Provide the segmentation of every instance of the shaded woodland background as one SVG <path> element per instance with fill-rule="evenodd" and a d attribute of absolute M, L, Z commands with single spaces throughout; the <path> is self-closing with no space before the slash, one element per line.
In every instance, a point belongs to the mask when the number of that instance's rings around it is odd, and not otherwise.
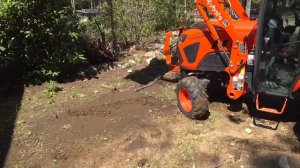
<path fill-rule="evenodd" d="M 58 81 L 62 79 L 73 75 L 82 65 L 91 64 L 95 64 L 104 61 L 117 59 L 122 51 L 133 45 L 146 46 L 148 42 L 158 40 L 163 40 L 162 32 L 175 28 L 180 25 L 190 23 L 189 11 L 193 11 L 193 4 L 190 2 L 186 4 L 180 0 L 143 0 L 139 1 L 121 0 L 101 0 L 97 1 L 93 0 L 39 0 L 35 1 L 23 0 L 3 0 L 0 5 L 0 73 L 2 81 L 1 86 L 24 83 L 29 84 L 37 84 L 47 81 Z"/>

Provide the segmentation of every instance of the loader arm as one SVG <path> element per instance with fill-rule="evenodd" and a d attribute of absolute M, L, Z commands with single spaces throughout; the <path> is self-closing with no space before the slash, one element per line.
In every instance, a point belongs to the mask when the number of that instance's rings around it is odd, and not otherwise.
<path fill-rule="evenodd" d="M 248 35 L 243 35 L 239 34 L 233 24 L 237 20 L 232 19 L 230 15 L 226 9 L 223 2 L 219 0 L 196 0 L 195 3 L 197 8 L 199 12 L 203 18 L 214 40 L 218 42 L 218 46 L 220 51 L 225 53 L 222 42 L 216 30 L 216 27 L 210 19 L 209 19 L 207 14 L 204 9 L 208 10 L 212 14 L 219 24 L 228 34 L 232 41 L 232 46 L 230 54 L 228 57 L 229 61 L 229 66 L 225 70 L 230 76 L 229 84 L 227 88 L 227 94 L 230 98 L 235 100 L 241 97 L 245 92 L 245 67 L 248 56 L 248 49 L 244 40 Z M 237 15 L 245 21 L 248 17 L 243 9 L 239 9 L 242 8 L 238 5 L 237 5 Z M 239 85 L 243 85 L 237 89 L 236 88 L 234 82 L 237 79 L 239 79 Z M 235 5 L 239 3 L 235 1 L 232 1 Z"/>
<path fill-rule="evenodd" d="M 238 15 L 239 19 L 244 20 L 249 20 L 249 16 L 247 14 L 245 10 L 241 4 L 240 1 L 236 0 L 226 0 L 226 1 L 230 6 L 231 10 L 232 8 L 234 12 Z"/>

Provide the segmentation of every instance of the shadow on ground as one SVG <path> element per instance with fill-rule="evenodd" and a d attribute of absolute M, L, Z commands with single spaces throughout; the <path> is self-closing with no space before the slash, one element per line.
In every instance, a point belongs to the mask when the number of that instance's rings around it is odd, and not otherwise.
<path fill-rule="evenodd" d="M 3 71 L 0 74 L 1 83 L 0 84 L 0 168 L 5 166 L 5 164 L 10 147 L 12 142 L 15 125 L 15 123 L 21 103 L 23 97 L 24 89 L 24 88 L 21 81 L 21 77 L 19 73 Z"/>
<path fill-rule="evenodd" d="M 251 95 L 247 95 L 242 99 L 235 102 L 227 98 L 221 99 L 224 102 L 229 103 L 228 109 L 233 112 L 240 112 L 254 119 L 253 121 L 254 125 L 264 128 L 273 130 L 277 130 L 278 127 L 281 122 L 291 122 L 295 123 L 293 128 L 294 134 L 298 139 L 299 142 L 300 140 L 300 105 L 298 100 L 289 100 L 287 104 L 287 107 L 284 113 L 280 115 L 263 112 L 256 109 L 256 105 L 253 101 L 253 97 Z M 236 124 L 239 124 L 246 121 L 246 119 L 242 117 L 244 115 L 227 115 L 228 119 L 232 122 Z M 267 103 L 271 104 L 270 103 L 278 109 L 281 109 L 282 104 L 280 102 L 271 100 Z M 246 103 L 246 107 L 242 107 L 243 102 L 245 105 Z M 274 122 L 271 125 L 270 122 Z"/>
<path fill-rule="evenodd" d="M 157 78 L 161 76 L 162 76 L 168 72 L 169 72 L 169 69 L 166 64 L 164 60 L 159 60 L 156 58 L 155 58 L 150 62 L 149 66 L 146 67 L 140 70 L 134 72 L 125 77 L 128 79 L 138 83 L 142 85 L 146 85 L 153 81 Z"/>
<path fill-rule="evenodd" d="M 101 63 L 92 65 L 90 64 L 82 64 L 66 66 L 63 68 L 62 73 L 59 79 L 58 78 L 58 82 L 62 83 L 66 83 L 73 82 L 78 80 L 82 80 L 87 79 L 89 80 L 97 77 L 98 74 L 116 68 L 117 65 L 116 65 L 114 60 L 108 60 L 105 62 Z"/>
<path fill-rule="evenodd" d="M 297 156 L 299 152 L 300 147 L 298 142 L 293 138 L 282 135 L 277 135 L 273 141 L 257 138 L 253 139 L 232 137 L 230 136 L 223 138 L 227 141 L 235 143 L 230 149 L 231 153 L 237 154 L 237 155 L 248 158 L 247 160 L 248 164 L 252 167 L 268 167 L 272 168 L 295 167 L 299 167 L 300 165 L 299 159 Z M 241 158 L 237 158 L 238 161 Z"/>

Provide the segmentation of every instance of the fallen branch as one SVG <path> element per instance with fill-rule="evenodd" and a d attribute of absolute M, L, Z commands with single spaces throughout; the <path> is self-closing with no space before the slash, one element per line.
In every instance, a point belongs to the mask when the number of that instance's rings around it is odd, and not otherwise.
<path fill-rule="evenodd" d="M 151 82 L 146 85 L 139 88 L 135 89 L 136 92 L 138 92 L 153 85 L 160 79 L 165 75 L 161 75 L 156 78 Z"/>

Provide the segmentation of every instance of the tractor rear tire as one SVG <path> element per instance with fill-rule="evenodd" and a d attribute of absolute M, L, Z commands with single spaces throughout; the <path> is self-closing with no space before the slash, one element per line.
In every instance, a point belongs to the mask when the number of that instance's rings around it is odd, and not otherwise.
<path fill-rule="evenodd" d="M 192 76 L 184 78 L 180 80 L 177 86 L 176 93 L 177 94 L 178 106 L 181 112 L 186 116 L 192 119 L 204 119 L 208 118 L 209 114 L 209 110 L 208 107 L 209 103 L 208 98 L 206 87 L 208 82 L 204 80 L 201 80 L 196 77 Z"/>

